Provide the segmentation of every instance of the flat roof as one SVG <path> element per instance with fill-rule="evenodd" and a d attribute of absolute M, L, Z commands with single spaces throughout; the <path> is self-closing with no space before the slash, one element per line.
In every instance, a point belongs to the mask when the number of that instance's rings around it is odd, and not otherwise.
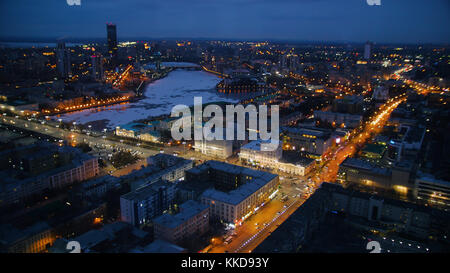
<path fill-rule="evenodd" d="M 280 161 L 284 163 L 290 163 L 296 165 L 307 166 L 314 162 L 316 160 L 309 158 L 305 157 L 300 155 L 300 152 L 294 151 L 283 151 L 283 153 L 282 157 Z"/>
<path fill-rule="evenodd" d="M 256 141 L 252 141 L 247 144 L 242 146 L 241 149 L 246 149 L 258 151 L 265 151 L 263 150 L 262 149 L 262 144 L 269 144 L 272 142 L 269 140 L 254 140 Z M 280 146 L 281 142 L 282 141 L 277 141 Z"/>
<path fill-rule="evenodd" d="M 172 183 L 164 180 L 160 180 L 158 181 L 153 183 L 147 184 L 135 190 L 121 196 L 120 198 L 128 200 L 141 200 L 146 198 L 150 195 L 154 193 L 156 193 L 159 188 L 174 186 L 175 184 Z"/>
<path fill-rule="evenodd" d="M 180 210 L 178 214 L 173 215 L 166 213 L 154 219 L 153 222 L 158 224 L 172 229 L 177 227 L 181 225 L 196 215 L 200 213 L 209 208 L 209 206 L 198 202 L 193 200 L 189 200 L 184 203 L 180 205 Z"/>
<path fill-rule="evenodd" d="M 142 123 L 129 123 L 127 124 L 126 124 L 118 126 L 120 129 L 135 131 L 136 131 L 140 130 L 144 128 L 150 128 L 154 126 Z"/>
<path fill-rule="evenodd" d="M 187 250 L 179 246 L 160 239 L 156 239 L 150 244 L 146 246 L 141 248 L 136 248 L 129 252 L 133 253 L 179 253 L 186 252 Z"/>
<path fill-rule="evenodd" d="M 341 166 L 346 167 L 348 167 L 356 169 L 364 170 L 371 173 L 376 174 L 387 176 L 391 175 L 391 169 L 386 168 L 382 168 L 372 163 L 368 162 L 367 161 L 355 158 L 348 158 L 346 159 L 345 159 L 341 165 Z"/>
<path fill-rule="evenodd" d="M 255 178 L 245 183 L 236 189 L 231 191 L 225 192 L 211 188 L 206 190 L 201 196 L 207 198 L 229 204 L 236 205 L 243 201 L 255 192 L 267 184 L 278 175 L 273 175 L 271 179 Z"/>
<path fill-rule="evenodd" d="M 362 152 L 372 153 L 381 155 L 385 152 L 386 148 L 386 146 L 379 144 L 366 144 Z"/>

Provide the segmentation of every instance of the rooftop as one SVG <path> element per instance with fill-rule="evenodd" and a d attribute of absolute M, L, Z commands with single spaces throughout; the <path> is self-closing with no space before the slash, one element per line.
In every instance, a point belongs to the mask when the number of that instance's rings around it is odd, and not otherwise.
<path fill-rule="evenodd" d="M 281 161 L 280 159 L 281 162 L 295 164 L 293 165 L 307 166 L 314 162 L 314 159 L 309 158 L 301 156 L 299 152 L 295 151 L 283 151 L 283 155 Z"/>
<path fill-rule="evenodd" d="M 136 248 L 130 251 L 132 253 L 182 253 L 187 251 L 187 250 L 181 247 L 171 243 L 167 242 L 166 241 L 157 239 L 158 240 L 156 240 L 150 244 L 144 247 Z"/>
<path fill-rule="evenodd" d="M 148 184 L 128 193 L 121 196 L 122 199 L 133 200 L 141 200 L 145 199 L 149 196 L 158 192 L 158 189 L 168 187 L 170 187 L 176 185 L 172 183 L 164 180 L 160 180 L 154 183 Z"/>
<path fill-rule="evenodd" d="M 371 153 L 381 155 L 385 152 L 386 148 L 386 146 L 385 145 L 375 144 L 367 144 L 364 148 L 362 152 L 365 153 Z"/>
<path fill-rule="evenodd" d="M 210 199 L 219 201 L 225 203 L 236 205 L 240 203 L 247 198 L 252 194 L 267 184 L 278 176 L 274 174 L 269 173 L 265 173 L 260 176 L 253 176 L 253 179 L 248 181 L 236 189 L 226 192 L 221 191 L 211 188 L 206 190 L 201 196 Z M 256 174 L 250 168 L 249 171 L 244 171 L 243 173 L 251 176 Z"/>
<path fill-rule="evenodd" d="M 264 141 L 266 140 L 254 140 L 256 141 L 252 141 L 245 145 L 240 148 L 242 149 L 246 149 L 258 151 L 266 151 L 267 149 L 267 147 L 264 147 L 264 150 L 263 150 L 261 145 L 264 144 L 271 144 L 271 142 L 270 140 Z M 281 142 L 277 140 L 279 147 L 281 147 Z"/>
<path fill-rule="evenodd" d="M 164 214 L 154 219 L 153 222 L 162 226 L 173 229 L 181 225 L 193 217 L 204 211 L 210 207 L 193 200 L 188 200 L 188 201 L 180 205 L 180 212 L 174 215 L 168 214 Z"/>
<path fill-rule="evenodd" d="M 117 126 L 121 129 L 133 131 L 139 131 L 143 129 L 150 128 L 154 127 L 152 125 L 148 125 L 143 123 L 128 123 L 128 124 Z"/>
<path fill-rule="evenodd" d="M 382 168 L 372 163 L 368 162 L 367 161 L 355 158 L 346 158 L 341 165 L 343 167 L 348 167 L 356 169 L 364 170 L 371 173 L 376 174 L 387 176 L 391 175 L 391 170 L 387 168 Z"/>

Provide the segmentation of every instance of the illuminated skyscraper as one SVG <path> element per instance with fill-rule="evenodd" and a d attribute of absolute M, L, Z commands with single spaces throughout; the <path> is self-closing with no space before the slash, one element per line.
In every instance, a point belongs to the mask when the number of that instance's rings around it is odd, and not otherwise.
<path fill-rule="evenodd" d="M 56 53 L 57 57 L 57 67 L 58 75 L 63 79 L 67 78 L 71 76 L 70 52 L 66 47 L 65 42 L 60 41 L 57 45 Z"/>
<path fill-rule="evenodd" d="M 95 53 L 95 54 L 91 56 L 91 75 L 94 80 L 99 80 L 99 81 L 103 80 L 104 73 L 103 68 L 103 56 L 99 53 Z"/>
<path fill-rule="evenodd" d="M 108 23 L 107 26 L 107 35 L 108 49 L 108 53 L 112 60 L 115 62 L 117 61 L 117 53 L 118 49 L 117 42 L 117 34 L 116 25 L 114 24 Z"/>

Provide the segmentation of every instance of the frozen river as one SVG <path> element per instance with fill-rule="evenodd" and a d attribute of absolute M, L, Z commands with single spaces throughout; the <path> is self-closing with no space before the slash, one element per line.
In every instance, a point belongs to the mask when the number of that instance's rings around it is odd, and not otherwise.
<path fill-rule="evenodd" d="M 153 116 L 158 116 L 162 114 L 170 114 L 174 105 L 183 104 L 190 106 L 194 104 L 194 96 L 202 97 L 203 103 L 223 101 L 228 102 L 237 102 L 237 99 L 230 98 L 216 92 L 215 86 L 221 79 L 209 73 L 202 71 L 191 71 L 179 69 L 169 73 L 166 77 L 150 84 L 146 88 L 145 93 L 145 97 L 136 102 L 94 108 L 60 115 L 63 121 L 77 122 L 83 124 L 96 121 L 103 121 L 104 125 L 110 128 L 137 120 Z"/>

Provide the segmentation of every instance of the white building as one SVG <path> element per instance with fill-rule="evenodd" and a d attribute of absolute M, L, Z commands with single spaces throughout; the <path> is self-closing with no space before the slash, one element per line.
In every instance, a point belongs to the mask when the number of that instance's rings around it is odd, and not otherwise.
<path fill-rule="evenodd" d="M 258 165 L 263 167 L 266 166 L 275 166 L 277 162 L 281 159 L 282 155 L 282 144 L 278 141 L 279 144 L 276 150 L 269 150 L 261 144 L 270 143 L 270 141 L 255 140 L 241 147 L 239 155 L 239 158 L 244 161 L 257 163 Z"/>
<path fill-rule="evenodd" d="M 237 225 L 240 224 L 273 196 L 277 189 L 279 184 L 279 179 L 278 175 L 260 171 L 254 170 L 247 168 L 243 168 L 242 174 L 246 181 L 240 186 L 237 189 L 226 192 L 217 190 L 212 188 L 207 190 L 201 195 L 200 199 L 202 203 L 210 207 L 210 217 L 218 219 L 226 223 Z"/>
<path fill-rule="evenodd" d="M 173 243 L 178 243 L 185 239 L 199 236 L 205 233 L 209 230 L 209 206 L 192 200 L 190 200 L 180 205 L 180 212 L 174 215 L 164 214 L 153 220 L 154 228 L 154 235 L 155 239 L 161 239 Z"/>
<path fill-rule="evenodd" d="M 304 176 L 310 172 L 314 167 L 315 163 L 313 159 L 302 157 L 295 151 L 283 151 L 281 142 L 275 151 L 264 151 L 261 144 L 269 141 L 261 141 L 254 141 L 247 144 L 242 147 L 239 156 L 240 160 L 248 164 L 255 165 L 262 167 L 266 167 L 287 173 L 297 175 Z"/>
<path fill-rule="evenodd" d="M 232 155 L 233 147 L 233 141 L 227 140 L 211 140 L 209 141 L 204 139 L 202 140 L 196 140 L 194 144 L 194 147 L 195 151 L 198 151 L 208 156 L 220 158 L 225 159 L 231 156 Z"/>

